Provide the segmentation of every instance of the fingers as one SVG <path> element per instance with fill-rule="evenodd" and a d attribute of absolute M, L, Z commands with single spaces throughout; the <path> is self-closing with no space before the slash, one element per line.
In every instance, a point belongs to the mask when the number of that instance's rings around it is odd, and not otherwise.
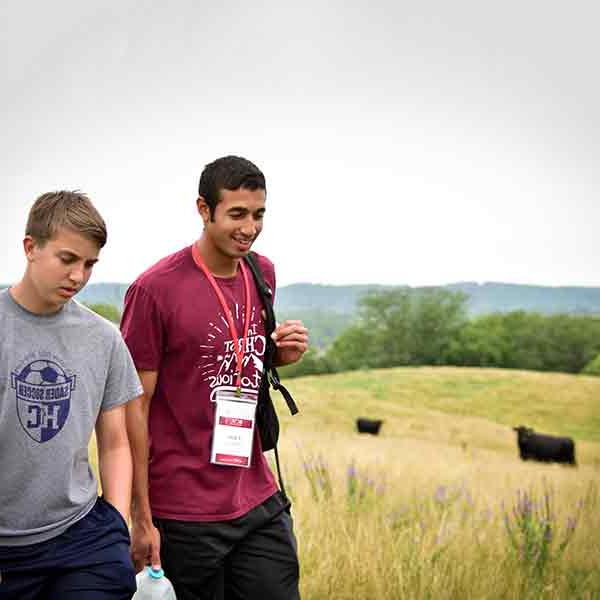
<path fill-rule="evenodd" d="M 160 550 L 160 542 L 161 544 L 160 535 L 158 529 L 154 528 L 153 535 L 154 533 L 152 543 L 150 549 L 150 563 L 154 569 L 158 569 L 161 567 Z"/>
<path fill-rule="evenodd" d="M 289 342 L 285 342 L 280 344 L 277 344 L 278 350 L 283 351 L 293 350 L 293 351 L 297 352 L 298 356 L 299 357 L 305 353 L 308 349 L 308 343 Z"/>
<path fill-rule="evenodd" d="M 160 553 L 159 549 L 153 547 L 150 559 L 150 563 L 153 569 L 156 570 L 160 569 L 161 567 Z"/>
<path fill-rule="evenodd" d="M 308 343 L 308 331 L 301 321 L 297 320 L 286 320 L 275 329 L 271 336 L 278 346 L 283 342 L 292 341 L 297 341 L 305 343 Z"/>
<path fill-rule="evenodd" d="M 136 572 L 136 573 L 144 569 L 146 565 L 150 565 L 155 569 L 161 569 L 160 548 L 160 533 L 154 526 L 152 529 L 147 531 L 143 536 L 138 535 L 135 531 L 132 537 L 131 556 Z"/>
<path fill-rule="evenodd" d="M 307 336 L 289 335 L 276 342 L 277 348 L 294 348 L 307 350 L 308 346 L 308 340 Z"/>
<path fill-rule="evenodd" d="M 137 573 L 143 570 L 147 564 L 145 555 L 135 552 L 137 553 L 132 553 L 132 559 L 134 566 L 135 572 Z"/>

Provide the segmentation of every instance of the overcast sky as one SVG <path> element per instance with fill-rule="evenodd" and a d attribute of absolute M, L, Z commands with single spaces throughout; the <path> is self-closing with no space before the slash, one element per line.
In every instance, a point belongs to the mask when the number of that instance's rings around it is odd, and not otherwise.
<path fill-rule="evenodd" d="M 600 86 L 598 74 L 600 8 L 597 2 L 503 1 L 372 2 L 231 2 L 172 1 L 167 3 L 3 0 L 0 6 L 0 185 L 2 200 L 0 227 L 0 281 L 16 281 L 24 266 L 21 243 L 28 208 L 39 194 L 57 188 L 87 191 L 109 224 L 109 240 L 91 281 L 130 281 L 159 258 L 192 242 L 201 232 L 195 205 L 198 177 L 205 163 L 225 154 L 240 154 L 254 161 L 266 173 L 268 190 L 265 229 L 255 248 L 276 262 L 279 286 L 295 282 L 332 283 L 440 284 L 467 280 L 562 285 L 600 285 Z"/>

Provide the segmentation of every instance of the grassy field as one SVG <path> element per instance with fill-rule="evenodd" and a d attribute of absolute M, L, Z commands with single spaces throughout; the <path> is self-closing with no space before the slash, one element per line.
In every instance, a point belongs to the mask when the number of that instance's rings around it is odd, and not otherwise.
<path fill-rule="evenodd" d="M 294 417 L 282 416 L 282 437 L 280 446 L 286 482 L 294 502 L 293 512 L 302 566 L 302 595 L 304 600 L 393 598 L 442 599 L 600 598 L 600 378 L 485 369 L 431 368 L 405 368 L 304 378 L 288 382 L 302 412 Z M 578 468 L 519 461 L 513 425 L 525 424 L 543 432 L 570 435 L 576 440 Z M 385 419 L 380 436 L 360 436 L 354 432 L 354 419 L 359 416 Z"/>

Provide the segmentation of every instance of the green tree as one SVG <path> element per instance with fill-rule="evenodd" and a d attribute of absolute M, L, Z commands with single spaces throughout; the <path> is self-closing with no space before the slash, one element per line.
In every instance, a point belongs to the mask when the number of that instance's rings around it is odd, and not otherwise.
<path fill-rule="evenodd" d="M 91 304 L 86 304 L 91 310 L 110 321 L 116 324 L 120 323 L 121 316 L 120 312 L 117 307 L 113 305 L 105 303 L 93 303 Z"/>
<path fill-rule="evenodd" d="M 600 353 L 586 365 L 582 371 L 582 373 L 590 375 L 600 376 Z"/>
<path fill-rule="evenodd" d="M 327 357 L 336 370 L 387 367 L 416 364 L 445 364 L 452 342 L 466 322 L 465 295 L 436 288 L 416 291 L 404 288 L 369 293 L 360 302 L 360 317 L 354 325 L 347 329 L 336 339 L 328 352 Z"/>
<path fill-rule="evenodd" d="M 330 363 L 324 353 L 317 348 L 312 347 L 307 351 L 299 362 L 277 369 L 282 378 L 287 378 L 298 377 L 306 375 L 316 375 L 334 372 L 334 367 Z"/>
<path fill-rule="evenodd" d="M 563 314 L 547 316 L 523 311 L 514 311 L 506 314 L 497 313 L 476 318 L 465 325 L 451 345 L 448 360 L 451 364 L 477 366 L 489 366 L 548 371 L 579 372 L 594 357 L 600 352 L 600 321 L 599 317 L 569 315 Z"/>
<path fill-rule="evenodd" d="M 467 296 L 460 292 L 453 293 L 442 289 L 432 289 L 425 292 L 420 292 L 413 300 L 411 335 L 413 342 L 413 352 L 412 363 L 417 364 L 437 365 L 446 363 L 453 340 L 455 340 L 467 321 L 466 306 Z"/>

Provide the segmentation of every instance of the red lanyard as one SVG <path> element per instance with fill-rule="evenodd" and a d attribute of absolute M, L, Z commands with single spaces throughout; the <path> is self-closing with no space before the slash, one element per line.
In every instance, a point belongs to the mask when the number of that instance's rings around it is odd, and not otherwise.
<path fill-rule="evenodd" d="M 248 275 L 243 260 L 239 261 L 244 281 L 245 297 L 245 313 L 244 332 L 242 340 L 239 339 L 236 326 L 230 309 L 216 280 L 205 264 L 197 248 L 196 244 L 192 244 L 192 255 L 195 263 L 203 272 L 212 286 L 225 314 L 233 340 L 237 363 L 237 381 L 236 385 L 238 393 L 241 392 L 241 382 L 243 366 L 243 361 L 248 333 L 250 320 L 250 296 Z"/>

